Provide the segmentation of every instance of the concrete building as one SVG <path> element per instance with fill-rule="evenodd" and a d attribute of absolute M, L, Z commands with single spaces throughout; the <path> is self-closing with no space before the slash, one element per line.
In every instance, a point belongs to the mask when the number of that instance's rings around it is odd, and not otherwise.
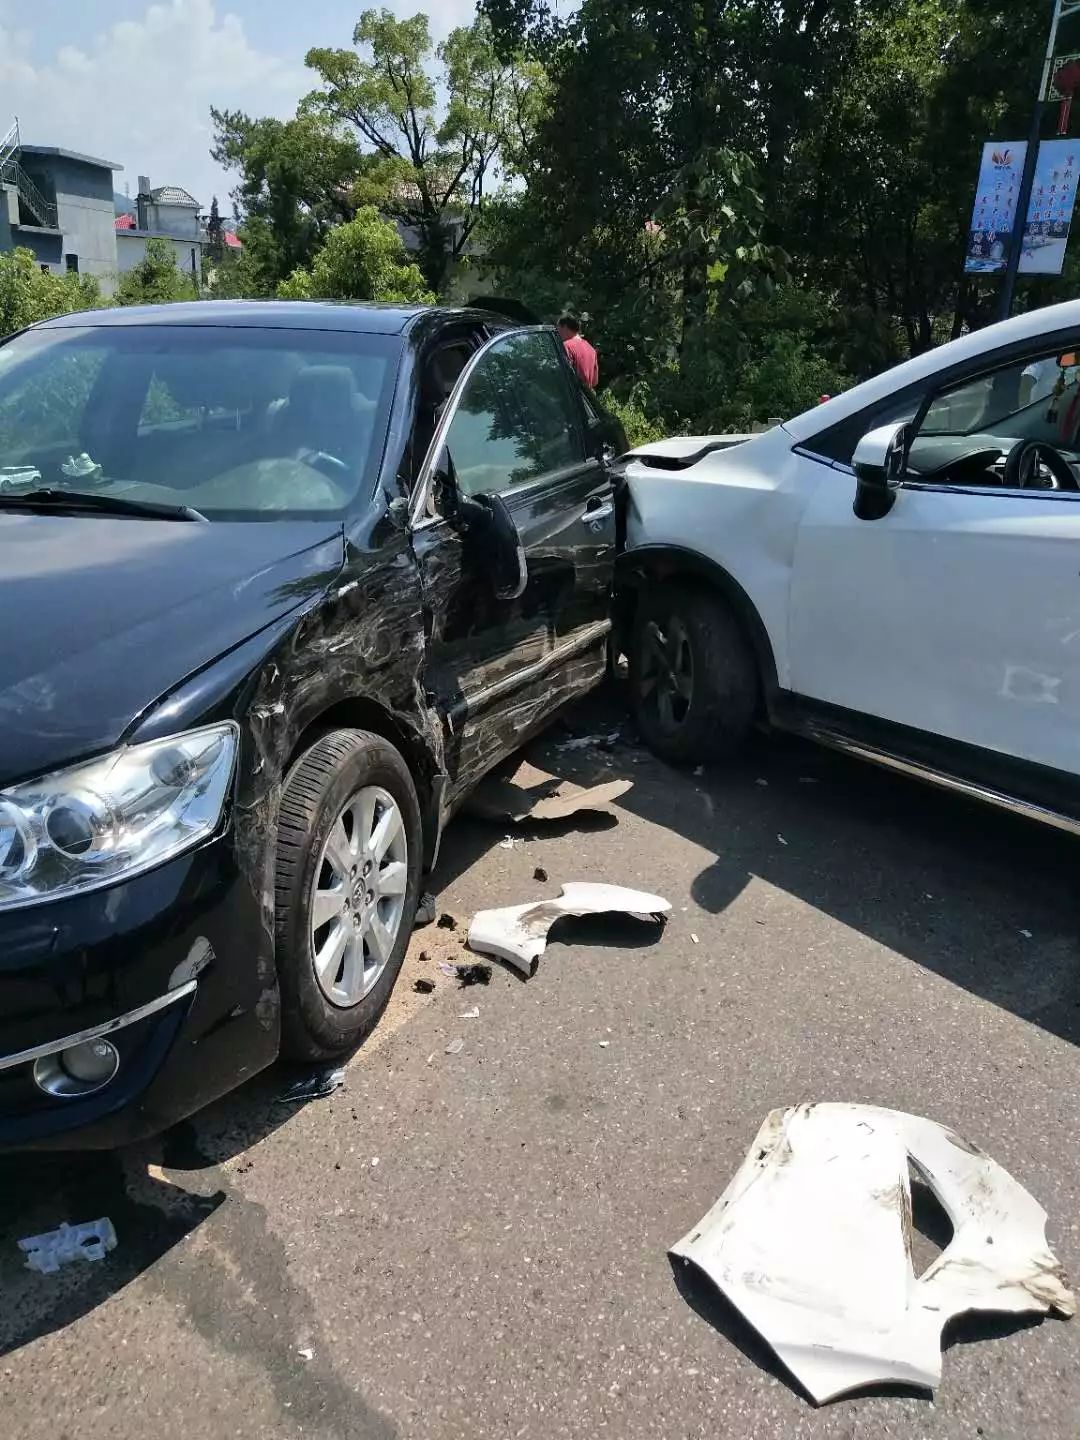
<path fill-rule="evenodd" d="M 117 269 L 113 196 L 113 173 L 123 168 L 116 163 L 57 147 L 33 145 L 22 142 L 17 122 L 0 141 L 0 250 L 22 247 L 32 250 L 41 265 L 60 272 L 66 270 L 94 276 L 105 294 L 113 293 Z"/>
<path fill-rule="evenodd" d="M 192 277 L 201 288 L 203 252 L 206 241 L 205 227 L 200 223 L 199 204 L 186 190 L 176 186 L 165 186 L 151 189 L 148 176 L 140 176 L 134 215 L 124 214 L 116 217 L 114 223 L 117 272 L 121 274 L 131 269 L 145 257 L 147 241 L 152 238 L 165 239 L 174 251 L 177 267 Z"/>

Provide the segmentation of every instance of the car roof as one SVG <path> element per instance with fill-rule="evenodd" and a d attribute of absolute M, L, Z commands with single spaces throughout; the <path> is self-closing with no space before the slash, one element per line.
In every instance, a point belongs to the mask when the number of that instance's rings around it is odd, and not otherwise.
<path fill-rule="evenodd" d="M 129 326 L 220 326 L 226 328 L 267 328 L 333 331 L 388 335 L 402 334 L 420 320 L 471 319 L 490 324 L 492 313 L 458 307 L 380 304 L 368 302 L 215 300 L 114 308 L 72 313 L 41 322 L 34 329 L 51 329 Z"/>
<path fill-rule="evenodd" d="M 1038 308 L 970 333 L 956 340 L 932 349 L 889 369 L 784 423 L 784 428 L 796 441 L 804 442 L 871 405 L 953 366 L 1012 345 L 1031 341 L 1033 346 L 1061 331 L 1080 332 L 1080 300 L 1072 300 L 1057 305 Z"/>

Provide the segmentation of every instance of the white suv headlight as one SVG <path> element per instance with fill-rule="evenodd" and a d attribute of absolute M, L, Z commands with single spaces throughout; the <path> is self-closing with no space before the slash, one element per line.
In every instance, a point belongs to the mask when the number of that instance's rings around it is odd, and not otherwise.
<path fill-rule="evenodd" d="M 220 823 L 233 772 L 238 742 L 238 726 L 229 722 L 122 749 L 102 758 L 0 792 L 0 910 L 44 902 L 108 885 L 159 865 L 214 833 Z"/>

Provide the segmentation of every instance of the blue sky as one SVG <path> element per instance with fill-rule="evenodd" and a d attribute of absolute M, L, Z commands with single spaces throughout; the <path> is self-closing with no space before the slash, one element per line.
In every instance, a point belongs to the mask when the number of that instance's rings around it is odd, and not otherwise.
<path fill-rule="evenodd" d="M 286 116 L 312 84 L 302 56 L 313 45 L 346 46 L 366 0 L 318 0 L 310 6 L 291 0 L 67 0 L 0 0 L 0 134 L 17 113 L 25 140 L 97 154 L 124 166 L 116 176 L 117 190 L 135 193 L 138 174 L 149 174 L 152 184 L 183 185 L 207 209 L 215 192 L 226 214 L 230 181 L 209 158 L 209 105 Z M 473 18 L 475 0 L 383 0 L 399 15 L 427 12 L 435 39 Z"/>

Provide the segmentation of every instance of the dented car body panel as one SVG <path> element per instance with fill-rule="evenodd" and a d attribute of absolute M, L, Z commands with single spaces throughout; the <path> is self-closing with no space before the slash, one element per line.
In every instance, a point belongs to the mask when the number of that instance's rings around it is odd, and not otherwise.
<path fill-rule="evenodd" d="M 281 1040 L 274 941 L 275 840 L 283 782 L 294 760 L 319 734 L 340 726 L 376 730 L 400 750 L 417 785 L 430 864 L 447 818 L 475 780 L 604 674 L 615 528 L 598 533 L 581 519 L 590 503 L 611 490 L 611 478 L 597 460 L 514 503 L 531 572 L 522 603 L 495 598 L 482 556 L 445 519 L 413 531 L 402 512 L 431 431 L 424 426 L 424 366 L 443 335 L 466 336 L 477 351 L 505 325 L 489 314 L 326 306 L 240 306 L 242 326 L 276 325 L 280 310 L 315 327 L 327 311 L 336 334 L 371 322 L 398 339 L 395 379 L 369 484 L 341 518 L 195 523 L 79 515 L 0 514 L 5 579 L 19 570 L 36 607 L 24 632 L 0 642 L 0 788 L 121 746 L 157 740 L 228 719 L 240 728 L 236 774 L 221 826 L 212 839 L 156 869 L 98 890 L 26 908 L 0 909 L 0 1145 L 110 1146 L 162 1128 L 226 1091 L 276 1058 Z M 36 1052 L 113 1024 L 126 1022 L 108 1033 L 122 1060 L 116 1080 L 94 1094 L 59 1101 L 34 1085 Z M 157 323 L 196 324 L 183 307 L 157 307 Z M 232 306 L 197 307 L 227 329 Z M 129 311 L 136 326 L 156 323 L 141 312 Z"/>

